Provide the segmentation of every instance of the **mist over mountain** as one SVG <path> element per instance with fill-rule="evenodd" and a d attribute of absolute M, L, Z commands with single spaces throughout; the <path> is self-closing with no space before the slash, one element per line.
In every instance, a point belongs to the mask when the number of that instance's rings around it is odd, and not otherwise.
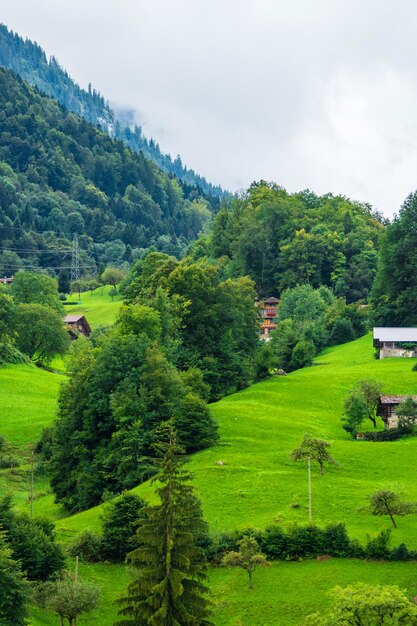
<path fill-rule="evenodd" d="M 93 274 L 104 264 L 130 263 L 151 246 L 178 257 L 183 255 L 190 240 L 195 239 L 203 227 L 211 218 L 213 206 L 197 187 L 187 185 L 161 169 L 141 152 L 130 151 L 121 141 L 113 139 L 78 115 L 68 111 L 55 100 L 44 95 L 7 69 L 0 69 L 0 238 L 3 250 L 0 256 L 0 275 L 12 275 L 20 268 L 34 269 L 43 268 L 54 272 L 68 268 L 71 240 L 76 233 L 80 241 L 82 268 L 85 274 Z M 102 104 L 101 96 L 92 93 L 86 100 L 91 115 L 94 111 L 93 103 Z"/>
<path fill-rule="evenodd" d="M 118 108 L 114 110 L 101 94 L 94 89 L 90 83 L 87 91 L 81 88 L 60 65 L 53 55 L 49 60 L 41 46 L 9 30 L 6 25 L 0 23 L 0 65 L 11 70 L 47 95 L 55 98 L 70 111 L 82 116 L 89 122 L 100 127 L 112 137 L 121 140 L 134 151 L 142 151 L 144 155 L 153 160 L 159 167 L 181 179 L 184 183 L 198 187 L 206 194 L 220 198 L 226 194 L 221 188 L 208 182 L 205 178 L 183 164 L 179 155 L 173 159 L 171 155 L 162 153 L 158 144 L 154 139 L 145 137 L 140 126 L 135 123 L 133 112 Z"/>

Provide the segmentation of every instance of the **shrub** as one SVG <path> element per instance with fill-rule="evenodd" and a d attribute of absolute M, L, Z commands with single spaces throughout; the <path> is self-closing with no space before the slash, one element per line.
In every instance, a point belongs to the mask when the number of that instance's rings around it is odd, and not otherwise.
<path fill-rule="evenodd" d="M 292 351 L 290 362 L 290 366 L 293 370 L 304 367 L 311 365 L 316 354 L 316 348 L 312 341 L 308 340 L 302 340 L 297 343 Z"/>
<path fill-rule="evenodd" d="M 231 532 L 224 532 L 213 535 L 210 543 L 206 542 L 206 547 L 202 546 L 205 550 L 207 560 L 218 566 L 222 561 L 224 555 L 228 552 L 238 550 L 240 540 L 242 539 L 243 533 L 239 531 L 233 531 Z"/>
<path fill-rule="evenodd" d="M 385 560 L 389 559 L 390 555 L 389 545 L 391 534 L 391 529 L 386 529 L 381 531 L 373 538 L 368 538 L 364 551 L 364 556 L 369 559 L 376 560 Z"/>
<path fill-rule="evenodd" d="M 288 538 L 282 529 L 277 525 L 273 525 L 266 528 L 259 538 L 259 543 L 261 551 L 266 555 L 268 559 L 286 559 L 288 552 Z"/>
<path fill-rule="evenodd" d="M 103 545 L 102 538 L 93 534 L 91 531 L 87 530 L 80 534 L 71 546 L 69 552 L 71 556 L 77 556 L 87 563 L 93 563 L 100 562 L 102 559 Z"/>
<path fill-rule="evenodd" d="M 125 492 L 110 502 L 106 507 L 102 518 L 103 526 L 102 549 L 105 556 L 111 560 L 116 561 L 123 561 L 127 553 L 133 550 L 136 546 L 135 532 L 141 510 L 146 503 L 143 499 L 130 492 Z"/>
<path fill-rule="evenodd" d="M 354 549 L 350 540 L 347 534 L 346 528 L 344 523 L 337 524 L 330 524 L 324 529 L 323 536 L 323 541 L 322 545 L 324 553 L 329 554 L 335 557 L 347 557 L 354 556 Z"/>
<path fill-rule="evenodd" d="M 407 547 L 404 543 L 401 543 L 400 545 L 396 547 L 392 550 L 390 555 L 390 559 L 394 561 L 407 561 L 411 559 L 413 555 L 410 553 Z"/>
<path fill-rule="evenodd" d="M 329 343 L 333 345 L 341 344 L 354 340 L 355 335 L 352 323 L 349 319 L 340 318 L 336 320 L 336 321 L 332 329 L 329 339 Z"/>
<path fill-rule="evenodd" d="M 287 559 L 294 560 L 313 557 L 323 553 L 323 538 L 324 534 L 323 530 L 313 525 L 306 526 L 294 526 L 288 533 L 288 548 Z"/>
<path fill-rule="evenodd" d="M 0 500 L 0 526 L 7 531 L 6 539 L 13 553 L 13 558 L 21 562 L 22 568 L 29 580 L 46 580 L 64 568 L 65 561 L 64 555 L 60 546 L 55 543 L 54 530 L 54 524 L 48 519 L 40 517 L 31 518 L 24 514 L 18 515 L 13 511 L 11 498 L 7 496 Z"/>

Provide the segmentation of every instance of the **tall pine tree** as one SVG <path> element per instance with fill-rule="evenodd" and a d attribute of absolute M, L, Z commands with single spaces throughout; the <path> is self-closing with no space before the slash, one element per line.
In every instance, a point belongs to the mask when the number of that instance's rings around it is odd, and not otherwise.
<path fill-rule="evenodd" d="M 184 461 L 180 456 L 182 450 L 178 447 L 172 424 L 168 423 L 164 429 L 164 443 L 158 444 L 162 457 L 160 474 L 153 480 L 158 480 L 159 486 L 156 491 L 160 499 L 160 505 L 143 508 L 137 533 L 139 547 L 128 555 L 128 559 L 137 570 L 137 576 L 129 586 L 127 596 L 120 599 L 119 603 L 123 608 L 118 612 L 123 618 L 116 626 L 209 626 L 210 601 L 207 597 L 208 589 L 204 584 L 207 577 L 204 551 L 197 546 L 197 540 L 208 529 L 203 519 L 200 504 L 190 483 L 191 476 L 183 467 Z"/>
<path fill-rule="evenodd" d="M 20 568 L 20 564 L 12 559 L 12 551 L 9 547 L 6 538 L 6 533 L 0 528 L 0 624 L 4 626 L 23 626 L 27 623 L 25 619 L 27 615 L 26 605 L 28 593 L 28 587 Z"/>

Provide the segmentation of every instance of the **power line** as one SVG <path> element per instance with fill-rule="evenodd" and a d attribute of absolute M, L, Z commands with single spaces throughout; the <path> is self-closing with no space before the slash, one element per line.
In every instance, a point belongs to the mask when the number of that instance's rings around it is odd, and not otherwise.
<path fill-rule="evenodd" d="M 58 254 L 69 255 L 72 253 L 72 249 L 65 250 L 59 249 L 51 249 L 45 250 L 35 249 L 27 250 L 29 249 L 9 248 L 5 248 L 1 250 L 0 249 L 0 253 L 9 251 L 18 253 L 19 255 L 24 254 L 34 254 L 38 255 L 43 254 Z"/>
<path fill-rule="evenodd" d="M 80 262 L 79 255 L 78 238 L 77 234 L 74 234 L 73 241 L 73 246 L 71 264 L 71 281 L 78 281 L 80 276 Z"/>
<path fill-rule="evenodd" d="M 24 265 L 26 266 L 18 265 L 0 264 L 0 271 L 7 268 L 12 271 L 25 270 L 49 270 L 47 269 L 57 270 L 66 269 L 71 270 L 73 266 L 66 265 L 68 266 L 52 266 L 50 265 L 44 266 Z M 96 265 L 90 265 L 88 266 L 83 266 L 83 269 L 96 269 Z"/>

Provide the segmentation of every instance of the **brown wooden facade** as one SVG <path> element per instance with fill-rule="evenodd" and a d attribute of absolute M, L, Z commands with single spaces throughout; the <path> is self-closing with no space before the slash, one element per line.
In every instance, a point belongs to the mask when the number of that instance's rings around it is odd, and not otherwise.
<path fill-rule="evenodd" d="M 91 328 L 89 324 L 84 315 L 68 315 L 64 318 L 64 322 L 67 326 L 69 334 L 71 339 L 76 339 L 79 335 L 83 335 L 87 337 L 91 334 Z"/>
<path fill-rule="evenodd" d="M 260 310 L 261 317 L 260 334 L 261 339 L 265 340 L 269 340 L 271 332 L 276 329 L 277 325 L 276 319 L 277 315 L 277 311 L 279 303 L 278 299 L 274 297 L 271 297 L 267 299 L 258 303 Z"/>

